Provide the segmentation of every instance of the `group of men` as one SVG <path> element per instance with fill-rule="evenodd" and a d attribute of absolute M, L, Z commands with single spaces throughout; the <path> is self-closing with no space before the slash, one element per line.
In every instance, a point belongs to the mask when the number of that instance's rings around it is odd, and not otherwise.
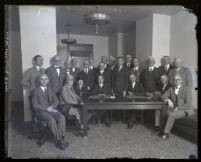
<path fill-rule="evenodd" d="M 125 59 L 121 57 L 116 58 L 112 56 L 109 57 L 109 62 L 106 56 L 103 56 L 98 66 L 94 68 L 94 60 L 92 59 L 84 61 L 82 70 L 77 67 L 77 61 L 75 58 L 65 61 L 64 68 L 61 65 L 61 58 L 57 55 L 53 57 L 53 65 L 46 69 L 42 69 L 43 61 L 43 56 L 38 55 L 33 58 L 34 66 L 26 72 L 22 80 L 22 86 L 30 88 L 31 103 L 37 117 L 48 122 L 56 141 L 56 145 L 61 149 L 65 149 L 67 147 L 68 143 L 64 141 L 65 133 L 65 114 L 75 115 L 80 127 L 79 129 L 82 129 L 82 124 L 80 108 L 88 98 L 90 95 L 113 95 L 119 100 L 128 95 L 148 95 L 152 97 L 157 94 L 161 100 L 168 103 L 168 118 L 163 132 L 158 135 L 158 140 L 164 140 L 168 138 L 175 120 L 184 116 L 189 116 L 193 114 L 191 90 L 192 86 L 192 78 L 190 70 L 182 66 L 182 60 L 178 58 L 174 59 L 173 65 L 171 65 L 169 56 L 164 56 L 162 59 L 162 65 L 158 69 L 155 65 L 155 60 L 152 56 L 148 58 L 148 63 L 146 68 L 141 68 L 139 60 L 136 58 L 132 59 L 131 55 L 126 55 Z M 111 126 L 111 119 L 108 111 L 99 111 L 95 113 L 96 124 L 103 118 L 103 122 L 109 127 Z M 127 112 L 127 128 L 133 128 L 134 124 L 138 124 L 136 117 L 137 112 L 133 111 Z M 158 131 L 160 124 L 160 111 L 155 110 L 155 125 L 154 130 Z M 121 120 L 122 111 L 115 111 L 117 120 Z"/>

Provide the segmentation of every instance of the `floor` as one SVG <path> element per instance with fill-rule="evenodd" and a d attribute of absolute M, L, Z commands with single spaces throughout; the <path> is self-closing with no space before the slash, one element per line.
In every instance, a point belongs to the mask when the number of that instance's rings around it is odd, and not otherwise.
<path fill-rule="evenodd" d="M 9 127 L 8 148 L 8 157 L 16 159 L 27 158 L 63 158 L 94 159 L 117 158 L 131 158 L 135 159 L 142 158 L 149 158 L 172 159 L 188 159 L 190 154 L 196 154 L 197 149 L 197 145 L 190 142 L 171 133 L 170 139 L 166 141 L 155 141 L 156 136 L 151 136 L 151 130 L 143 125 L 134 126 L 132 129 L 127 129 L 125 124 L 123 124 L 120 122 L 113 122 L 111 127 L 109 128 L 102 124 L 94 125 L 89 125 L 90 129 L 88 133 L 87 140 L 80 137 L 77 137 L 67 130 L 65 140 L 70 143 L 68 148 L 64 151 L 60 150 L 56 148 L 52 139 L 50 138 L 45 144 L 43 148 L 38 147 L 36 143 L 38 141 L 28 139 L 28 130 L 23 129 L 22 118 L 21 119 L 22 113 L 16 108 L 12 115 L 12 120 Z"/>

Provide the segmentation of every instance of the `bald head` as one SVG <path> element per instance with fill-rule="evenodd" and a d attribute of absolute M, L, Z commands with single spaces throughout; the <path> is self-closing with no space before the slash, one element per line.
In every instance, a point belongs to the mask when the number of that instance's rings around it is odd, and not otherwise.
<path fill-rule="evenodd" d="M 53 58 L 53 61 L 54 65 L 59 66 L 61 62 L 61 59 L 59 55 L 55 55 Z"/>
<path fill-rule="evenodd" d="M 148 60 L 148 66 L 151 67 L 155 65 L 155 58 L 151 56 L 150 56 Z"/>
<path fill-rule="evenodd" d="M 182 60 L 179 58 L 175 58 L 174 60 L 174 64 L 175 68 L 181 68 L 182 64 Z"/>

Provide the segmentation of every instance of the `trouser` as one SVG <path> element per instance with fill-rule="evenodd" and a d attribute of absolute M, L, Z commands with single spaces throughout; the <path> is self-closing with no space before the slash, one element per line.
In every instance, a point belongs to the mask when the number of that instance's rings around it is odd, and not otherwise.
<path fill-rule="evenodd" d="M 133 122 L 137 121 L 137 115 L 138 111 L 134 110 L 127 110 L 126 112 L 126 116 L 127 122 Z"/>
<path fill-rule="evenodd" d="M 183 117 L 187 115 L 186 114 L 183 110 L 174 111 L 170 110 L 167 111 L 168 116 L 166 124 L 164 129 L 164 133 L 168 133 L 166 134 L 170 133 L 175 122 L 175 120 Z"/>
<path fill-rule="evenodd" d="M 51 112 L 43 111 L 39 111 L 37 112 L 36 113 L 36 117 L 41 120 L 48 122 L 48 125 L 56 140 L 59 140 L 65 137 L 65 119 L 64 115 L 63 115 L 59 112 Z"/>
<path fill-rule="evenodd" d="M 161 114 L 160 110 L 155 110 L 155 126 L 160 126 L 160 112 Z"/>

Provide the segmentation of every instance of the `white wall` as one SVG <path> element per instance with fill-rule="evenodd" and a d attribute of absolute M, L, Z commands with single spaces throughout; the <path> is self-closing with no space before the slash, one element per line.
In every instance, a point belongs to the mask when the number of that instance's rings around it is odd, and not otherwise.
<path fill-rule="evenodd" d="M 108 58 L 108 37 L 98 36 L 79 35 L 70 34 L 70 38 L 78 40 L 77 41 L 77 43 L 82 44 L 93 44 L 93 51 L 94 63 L 96 67 L 100 61 L 102 56 L 107 56 Z M 61 43 L 61 39 L 67 38 L 67 34 L 57 34 L 57 40 L 58 50 L 58 54 L 62 55 L 66 55 L 67 52 L 66 45 L 65 45 Z"/>
<path fill-rule="evenodd" d="M 125 46 L 125 52 L 124 56 L 125 54 L 129 54 L 134 58 L 136 55 L 136 30 L 134 27 L 134 29 L 130 31 L 125 33 L 125 44 L 124 42 Z"/>
<path fill-rule="evenodd" d="M 197 19 L 195 15 L 186 11 L 183 11 L 178 13 L 171 16 L 171 23 L 170 42 L 170 57 L 173 58 L 181 58 L 183 62 L 183 66 L 190 68 L 192 75 L 194 83 L 193 86 L 193 105 L 196 109 L 197 107 L 197 91 L 194 90 L 195 87 L 197 87 L 197 76 L 194 72 L 194 70 L 197 70 L 198 62 L 198 51 L 195 27 L 197 23 Z"/>
<path fill-rule="evenodd" d="M 34 56 L 38 54 L 43 56 L 44 60 L 44 68 L 49 67 L 49 58 L 57 53 L 56 36 L 56 10 L 54 7 L 34 6 L 20 6 L 20 22 L 21 38 L 22 60 L 23 64 L 22 66 L 23 72 L 27 70 L 28 68 L 32 67 L 32 60 L 31 60 Z"/>
<path fill-rule="evenodd" d="M 109 35 L 108 40 L 108 52 L 109 56 L 112 56 L 117 57 L 118 55 L 118 36 L 116 32 L 115 34 Z"/>
<path fill-rule="evenodd" d="M 164 56 L 169 56 L 170 40 L 170 16 L 166 15 L 153 14 L 153 31 L 152 48 L 152 56 L 154 56 L 156 60 L 156 67 L 159 67 L 161 64 L 161 58 Z"/>
<path fill-rule="evenodd" d="M 136 57 L 141 61 L 143 61 L 147 59 L 148 57 L 152 55 L 152 47 L 153 29 L 153 15 L 151 15 L 137 21 L 136 22 Z"/>

